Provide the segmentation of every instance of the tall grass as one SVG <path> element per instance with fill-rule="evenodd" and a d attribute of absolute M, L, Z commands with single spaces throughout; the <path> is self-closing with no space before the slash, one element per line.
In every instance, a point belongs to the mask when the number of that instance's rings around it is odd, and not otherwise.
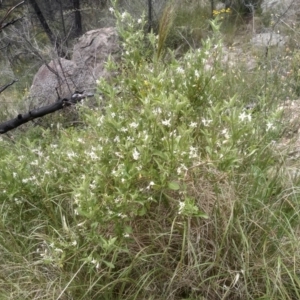
<path fill-rule="evenodd" d="M 174 3 L 170 2 L 169 2 L 164 9 L 159 25 L 158 37 L 157 50 L 157 60 L 161 57 L 164 46 L 169 33 L 173 23 L 175 15 L 175 10 Z"/>

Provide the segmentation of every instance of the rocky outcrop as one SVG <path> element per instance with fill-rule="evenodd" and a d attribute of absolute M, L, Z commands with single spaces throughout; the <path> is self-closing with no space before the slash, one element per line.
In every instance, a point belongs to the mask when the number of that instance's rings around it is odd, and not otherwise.
<path fill-rule="evenodd" d="M 300 6 L 298 0 L 264 0 L 261 5 L 262 11 L 263 13 L 274 14 L 281 17 L 282 18 L 284 18 L 284 21 L 289 23 L 291 22 L 295 22 L 297 17 L 298 14 L 299 16 L 299 10 Z"/>
<path fill-rule="evenodd" d="M 68 60 L 63 58 L 56 59 L 47 64 L 42 65 L 34 77 L 30 92 L 30 108 L 44 106 L 52 103 L 56 101 L 58 97 L 63 98 L 67 97 L 72 93 L 77 90 L 93 91 L 96 86 L 96 80 L 100 78 L 110 76 L 105 70 L 105 64 L 109 56 L 117 60 L 120 51 L 119 50 L 118 37 L 115 28 L 100 28 L 102 29 L 92 30 L 83 35 L 74 46 L 72 59 Z"/>
<path fill-rule="evenodd" d="M 82 36 L 75 45 L 74 47 L 72 59 L 78 66 L 81 69 L 85 71 L 86 75 L 90 79 L 97 79 L 101 77 L 109 75 L 104 71 L 104 65 L 110 55 L 111 56 L 116 59 L 119 53 L 118 37 L 115 28 L 103 28 L 101 29 L 93 30 L 89 31 Z"/>
<path fill-rule="evenodd" d="M 288 41 L 288 37 L 287 36 L 283 36 L 279 34 L 271 32 L 265 32 L 267 33 L 263 33 L 255 34 L 251 40 L 251 42 L 254 46 L 261 47 L 278 46 L 276 47 L 284 46 L 286 45 Z"/>

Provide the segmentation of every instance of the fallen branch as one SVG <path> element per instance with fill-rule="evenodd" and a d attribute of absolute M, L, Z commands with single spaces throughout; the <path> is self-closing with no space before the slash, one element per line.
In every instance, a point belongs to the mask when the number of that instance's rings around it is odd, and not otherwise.
<path fill-rule="evenodd" d="M 18 19 L 14 19 L 6 23 L 1 24 L 1 30 L 11 25 L 12 25 L 18 21 L 22 19 L 23 18 L 16 18 Z"/>
<path fill-rule="evenodd" d="M 67 106 L 73 105 L 79 102 L 83 99 L 85 98 L 95 96 L 92 94 L 81 92 L 76 92 L 67 98 L 60 99 L 54 103 L 53 104 L 36 109 L 32 110 L 27 113 L 23 114 L 19 114 L 16 118 L 6 121 L 0 124 L 0 134 L 3 134 L 22 125 L 23 124 L 28 122 L 34 119 L 45 116 L 46 115 L 54 112 L 58 110 L 62 109 Z"/>
<path fill-rule="evenodd" d="M 1 93 L 6 89 L 13 84 L 19 80 L 13 80 L 12 82 L 1 87 L 0 88 L 0 93 Z"/>
<path fill-rule="evenodd" d="M 12 20 L 12 21 L 5 23 L 4 22 L 13 11 L 14 10 L 19 6 L 25 2 L 26 1 L 22 1 L 13 7 L 9 9 L 8 10 L 4 16 L 0 21 L 0 31 L 6 27 L 13 24 L 20 19 L 20 18 Z"/>

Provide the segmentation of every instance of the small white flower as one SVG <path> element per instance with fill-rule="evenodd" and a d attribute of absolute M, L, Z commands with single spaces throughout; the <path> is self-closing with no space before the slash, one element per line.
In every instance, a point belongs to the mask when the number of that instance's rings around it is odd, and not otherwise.
<path fill-rule="evenodd" d="M 179 176 L 182 172 L 182 170 L 186 171 L 189 169 L 183 164 L 181 164 L 180 167 L 177 168 L 177 173 Z"/>
<path fill-rule="evenodd" d="M 77 154 L 73 151 L 71 151 L 67 153 L 68 158 L 70 158 L 70 159 L 74 157 L 77 157 Z"/>
<path fill-rule="evenodd" d="M 116 204 L 120 202 L 122 200 L 119 196 L 118 198 L 114 199 L 114 201 Z"/>
<path fill-rule="evenodd" d="M 198 78 L 200 77 L 200 75 L 198 70 L 195 70 L 195 77 Z"/>
<path fill-rule="evenodd" d="M 127 15 L 126 12 L 123 12 L 121 15 L 121 19 L 124 20 L 125 19 Z"/>
<path fill-rule="evenodd" d="M 120 158 L 123 158 L 123 155 L 119 152 L 115 152 L 115 155 Z"/>
<path fill-rule="evenodd" d="M 22 202 L 20 199 L 16 198 L 14 198 L 15 203 L 17 204 L 21 204 Z"/>
<path fill-rule="evenodd" d="M 224 128 L 221 132 L 222 135 L 226 135 L 228 133 L 228 129 L 226 128 Z"/>
<path fill-rule="evenodd" d="M 120 142 L 120 140 L 119 136 L 117 136 L 114 138 L 114 142 L 118 142 L 116 143 Z"/>
<path fill-rule="evenodd" d="M 97 119 L 98 123 L 97 126 L 101 126 L 104 120 L 104 115 L 101 116 L 101 117 Z"/>
<path fill-rule="evenodd" d="M 128 125 L 132 128 L 137 128 L 138 127 L 138 123 L 134 122 L 133 122 Z"/>
<path fill-rule="evenodd" d="M 244 111 L 239 115 L 239 119 L 243 122 L 244 120 L 248 120 L 250 122 L 252 118 L 250 114 L 246 114 Z"/>
<path fill-rule="evenodd" d="M 196 148 L 192 146 L 190 146 L 189 158 L 197 158 L 197 148 Z"/>
<path fill-rule="evenodd" d="M 127 216 L 127 215 L 120 213 L 118 213 L 118 216 L 122 218 L 126 218 Z"/>
<path fill-rule="evenodd" d="M 197 127 L 197 123 L 195 122 L 191 122 L 189 126 L 192 128 L 193 128 Z"/>
<path fill-rule="evenodd" d="M 180 201 L 179 204 L 178 214 L 181 214 L 183 211 L 185 206 L 185 202 L 184 201 Z"/>
<path fill-rule="evenodd" d="M 132 155 L 134 160 L 138 160 L 140 155 L 140 153 L 136 150 L 138 149 L 134 148 L 133 153 Z"/>
<path fill-rule="evenodd" d="M 159 107 L 155 108 L 153 110 L 154 115 L 155 114 L 161 114 L 162 112 L 161 108 Z"/>
<path fill-rule="evenodd" d="M 151 186 L 155 185 L 155 184 L 152 180 L 146 188 L 148 191 L 151 187 Z"/>
<path fill-rule="evenodd" d="M 228 139 L 230 138 L 230 136 L 228 132 L 228 130 L 229 129 L 225 128 L 221 131 L 222 136 L 223 134 L 225 138 Z"/>
<path fill-rule="evenodd" d="M 89 153 L 90 158 L 93 160 L 96 160 L 100 158 L 98 157 L 93 151 Z"/>
<path fill-rule="evenodd" d="M 184 74 L 184 69 L 182 67 L 178 67 L 176 70 L 177 73 L 180 74 Z"/>
<path fill-rule="evenodd" d="M 109 10 L 111 13 L 114 13 L 114 8 L 112 7 L 110 7 Z"/>
<path fill-rule="evenodd" d="M 142 19 L 140 17 L 137 21 L 138 24 L 141 24 L 142 23 Z"/>
<path fill-rule="evenodd" d="M 272 129 L 274 129 L 274 127 L 272 123 L 270 122 L 269 121 L 266 125 L 266 131 L 268 131 Z"/>
<path fill-rule="evenodd" d="M 211 120 L 207 120 L 203 118 L 202 121 L 202 122 L 205 127 L 209 126 L 209 124 L 213 121 Z"/>
<path fill-rule="evenodd" d="M 165 119 L 167 120 L 162 120 L 162 124 L 165 126 L 170 127 L 171 125 L 170 121 L 171 123 L 171 119 Z"/>

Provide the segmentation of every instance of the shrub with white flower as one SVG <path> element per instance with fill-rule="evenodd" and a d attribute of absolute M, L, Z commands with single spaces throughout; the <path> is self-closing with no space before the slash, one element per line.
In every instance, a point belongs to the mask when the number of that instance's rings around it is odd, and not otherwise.
<path fill-rule="evenodd" d="M 12 234 L 30 239 L 26 259 L 31 256 L 33 246 L 39 249 L 39 255 L 29 267 L 50 264 L 56 270 L 74 272 L 71 276 L 65 276 L 62 281 L 65 287 L 69 285 L 76 296 L 78 283 L 84 280 L 92 282 L 91 292 L 105 290 L 105 298 L 113 298 L 131 282 L 136 286 L 148 282 L 146 278 L 131 280 L 131 270 L 135 273 L 139 267 L 148 263 L 153 264 L 159 257 L 142 251 L 156 251 L 156 245 L 166 242 L 168 246 L 163 248 L 163 259 L 177 252 L 176 263 L 173 256 L 170 261 L 173 271 L 168 273 L 175 281 L 174 270 L 182 271 L 181 266 L 190 267 L 190 261 L 200 259 L 216 248 L 215 255 L 224 255 L 244 243 L 244 238 L 248 231 L 254 234 L 260 229 L 267 230 L 265 226 L 256 226 L 256 220 L 234 218 L 243 200 L 251 199 L 247 205 L 255 208 L 262 202 L 261 195 L 266 195 L 268 203 L 273 201 L 273 192 L 278 182 L 269 182 L 262 166 L 276 162 L 269 143 L 276 137 L 278 117 L 268 106 L 265 98 L 261 97 L 255 111 L 245 110 L 244 100 L 228 82 L 235 79 L 236 74 L 225 74 L 221 61 L 222 44 L 217 31 L 204 41 L 200 49 L 189 49 L 179 60 L 171 54 L 165 62 L 156 58 L 157 40 L 153 33 L 144 34 L 145 17 L 134 19 L 130 14 L 110 8 L 110 12 L 115 15 L 122 48 L 120 62 L 108 61 L 106 67 L 116 75 L 108 79 L 101 78 L 97 82 L 102 108 L 92 108 L 84 104 L 79 107 L 80 126 L 62 129 L 55 133 L 36 126 L 26 135 L 20 137 L 13 152 L 5 139 L 1 140 L 1 154 L 0 191 L 1 207 L 6 224 L 1 234 Z M 232 264 L 215 264 L 214 256 L 211 268 L 222 268 L 211 274 L 221 277 L 220 282 L 230 282 Z M 200 275 L 207 274 L 206 263 L 198 261 L 191 273 L 203 268 L 194 287 L 198 286 Z M 202 240 L 201 231 L 215 235 L 212 244 Z M 154 232 L 162 224 L 171 229 L 167 232 Z M 271 224 L 278 226 L 277 215 L 270 215 Z M 139 224 L 149 220 L 152 228 L 141 228 Z M 268 212 L 264 203 L 258 210 L 263 214 Z M 143 286 L 142 292 L 153 289 L 151 281 L 149 286 Z M 164 262 L 160 261 L 154 269 L 164 267 Z M 245 257 L 236 255 L 240 258 L 241 264 L 246 264 Z M 287 199 L 286 203 L 296 205 L 296 201 Z M 209 244 L 209 250 L 205 246 L 197 253 L 203 243 Z M 285 206 L 281 196 L 278 207 Z M 251 242 L 259 243 L 259 238 L 255 237 Z M 234 233 L 228 238 L 223 233 L 229 234 L 230 230 Z M 130 259 L 134 262 L 128 268 L 127 264 Z M 212 22 L 212 27 L 217 30 L 217 24 Z M 230 205 L 221 203 L 225 198 Z M 160 291 L 170 288 L 164 285 Z M 196 241 L 198 247 L 192 248 Z M 160 216 L 160 223 L 155 219 Z M 98 298 L 104 295 L 99 292 Z M 143 235 L 139 243 L 139 235 Z"/>

